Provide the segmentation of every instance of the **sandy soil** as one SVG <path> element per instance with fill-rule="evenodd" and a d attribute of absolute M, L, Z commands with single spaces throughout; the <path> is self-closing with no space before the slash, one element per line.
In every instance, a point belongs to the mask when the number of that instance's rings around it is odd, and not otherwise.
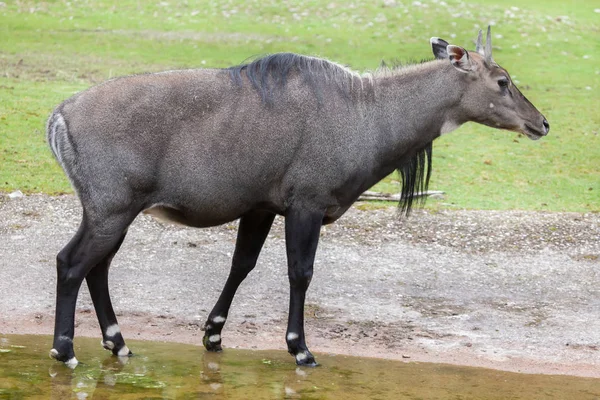
<path fill-rule="evenodd" d="M 314 353 L 322 352 L 486 367 L 518 372 L 600 377 L 600 214 L 473 211 L 415 212 L 410 219 L 401 218 L 393 208 L 367 211 L 352 210 L 338 222 L 323 229 L 313 281 L 307 297 L 307 342 Z M 125 338 L 201 344 L 203 322 L 225 282 L 235 241 L 236 223 L 200 230 L 167 225 L 146 216 L 137 218 L 121 250 L 114 260 L 110 279 L 112 298 Z M 52 197 L 36 195 L 13 199 L 0 196 L 0 333 L 52 334 L 55 287 L 55 255 L 74 233 L 79 222 L 80 206 L 73 196 Z M 260 257 L 258 265 L 239 290 L 223 333 L 223 347 L 284 350 L 288 292 L 282 222 L 278 218 Z M 83 288 L 79 298 L 76 335 L 101 338 L 87 289 Z"/>

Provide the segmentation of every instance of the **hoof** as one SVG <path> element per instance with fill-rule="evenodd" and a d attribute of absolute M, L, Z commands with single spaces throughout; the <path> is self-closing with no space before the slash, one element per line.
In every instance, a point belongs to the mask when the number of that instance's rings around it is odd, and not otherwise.
<path fill-rule="evenodd" d="M 320 364 L 318 364 L 313 358 L 313 361 L 309 363 L 301 363 L 297 361 L 296 362 L 297 365 L 300 366 L 305 367 L 309 367 L 311 368 L 320 366 Z"/>
<path fill-rule="evenodd" d="M 114 356 L 123 357 L 129 357 L 133 355 L 133 353 L 129 350 L 127 346 L 125 345 L 118 350 L 116 350 L 116 347 L 113 341 L 108 340 L 106 341 L 101 341 L 101 344 L 104 349 L 112 352 Z"/>
<path fill-rule="evenodd" d="M 119 357 L 129 357 L 133 356 L 133 353 L 129 350 L 127 346 L 126 345 L 116 352 L 113 350 L 113 354 L 117 355 Z"/>
<path fill-rule="evenodd" d="M 203 338 L 203 344 L 206 349 L 207 350 L 213 352 L 221 352 L 222 350 L 220 335 L 205 335 Z"/>
<path fill-rule="evenodd" d="M 63 362 L 68 367 L 72 369 L 74 369 L 78 364 L 79 363 L 75 356 L 69 358 L 69 357 L 61 355 L 55 348 L 51 349 L 49 353 L 49 357 L 58 361 Z"/>
<path fill-rule="evenodd" d="M 297 365 L 302 366 L 315 367 L 319 365 L 316 361 L 313 355 L 307 350 L 308 351 L 302 351 L 295 355 L 296 363 Z"/>
<path fill-rule="evenodd" d="M 65 364 L 68 368 L 73 369 L 77 366 L 79 362 L 78 361 L 75 357 L 72 357 L 72 358 L 66 361 Z"/>

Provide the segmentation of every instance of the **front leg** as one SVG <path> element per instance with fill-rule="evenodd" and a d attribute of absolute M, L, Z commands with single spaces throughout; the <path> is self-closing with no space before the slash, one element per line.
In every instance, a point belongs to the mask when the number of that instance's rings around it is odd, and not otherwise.
<path fill-rule="evenodd" d="M 316 366 L 317 364 L 313 356 L 306 346 L 304 331 L 304 310 L 305 296 L 313 274 L 313 266 L 321 227 L 323 222 L 324 212 L 316 212 L 311 210 L 291 208 L 286 214 L 285 222 L 286 245 L 288 264 L 288 271 L 290 286 L 290 297 L 288 325 L 286 339 L 288 350 L 295 358 L 298 365 Z"/>

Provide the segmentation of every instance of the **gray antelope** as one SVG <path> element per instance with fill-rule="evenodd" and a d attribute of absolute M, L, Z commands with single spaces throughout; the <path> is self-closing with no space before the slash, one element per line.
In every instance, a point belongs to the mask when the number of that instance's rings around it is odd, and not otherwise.
<path fill-rule="evenodd" d="M 204 345 L 208 351 L 221 351 L 221 333 L 237 288 L 254 267 L 276 214 L 285 217 L 285 237 L 290 290 L 289 316 L 285 342 L 298 365 L 317 365 L 306 344 L 303 317 L 306 291 L 310 284 L 321 226 L 339 219 L 364 191 L 397 169 L 402 179 L 400 210 L 409 213 L 417 191 L 426 190 L 431 171 L 432 140 L 470 121 L 523 134 L 535 140 L 549 133 L 548 121 L 519 91 L 506 71 L 493 60 L 489 27 L 485 47 L 480 32 L 474 52 L 433 37 L 430 42 L 435 59 L 415 65 L 380 69 L 373 73 L 359 74 L 328 60 L 287 53 L 270 55 L 239 66 L 223 69 L 190 69 L 115 78 L 77 94 L 60 104 L 50 116 L 46 127 L 49 146 L 77 192 L 83 208 L 81 224 L 71 241 L 58 253 L 55 328 L 51 357 L 73 366 L 77 364 L 73 347 L 75 311 L 79 288 L 85 278 L 103 335 L 102 346 L 117 356 L 132 355 L 122 336 L 109 296 L 108 273 L 111 260 L 120 247 L 133 220 L 142 211 L 191 227 L 209 227 L 240 219 L 237 241 L 227 282 L 205 325 Z"/>

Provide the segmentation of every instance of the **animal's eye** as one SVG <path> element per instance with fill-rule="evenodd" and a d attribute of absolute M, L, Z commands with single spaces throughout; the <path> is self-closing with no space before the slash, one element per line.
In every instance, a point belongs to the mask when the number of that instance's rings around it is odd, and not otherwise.
<path fill-rule="evenodd" d="M 506 78 L 502 78 L 497 81 L 498 85 L 502 88 L 508 87 L 509 83 L 509 80 Z"/>

